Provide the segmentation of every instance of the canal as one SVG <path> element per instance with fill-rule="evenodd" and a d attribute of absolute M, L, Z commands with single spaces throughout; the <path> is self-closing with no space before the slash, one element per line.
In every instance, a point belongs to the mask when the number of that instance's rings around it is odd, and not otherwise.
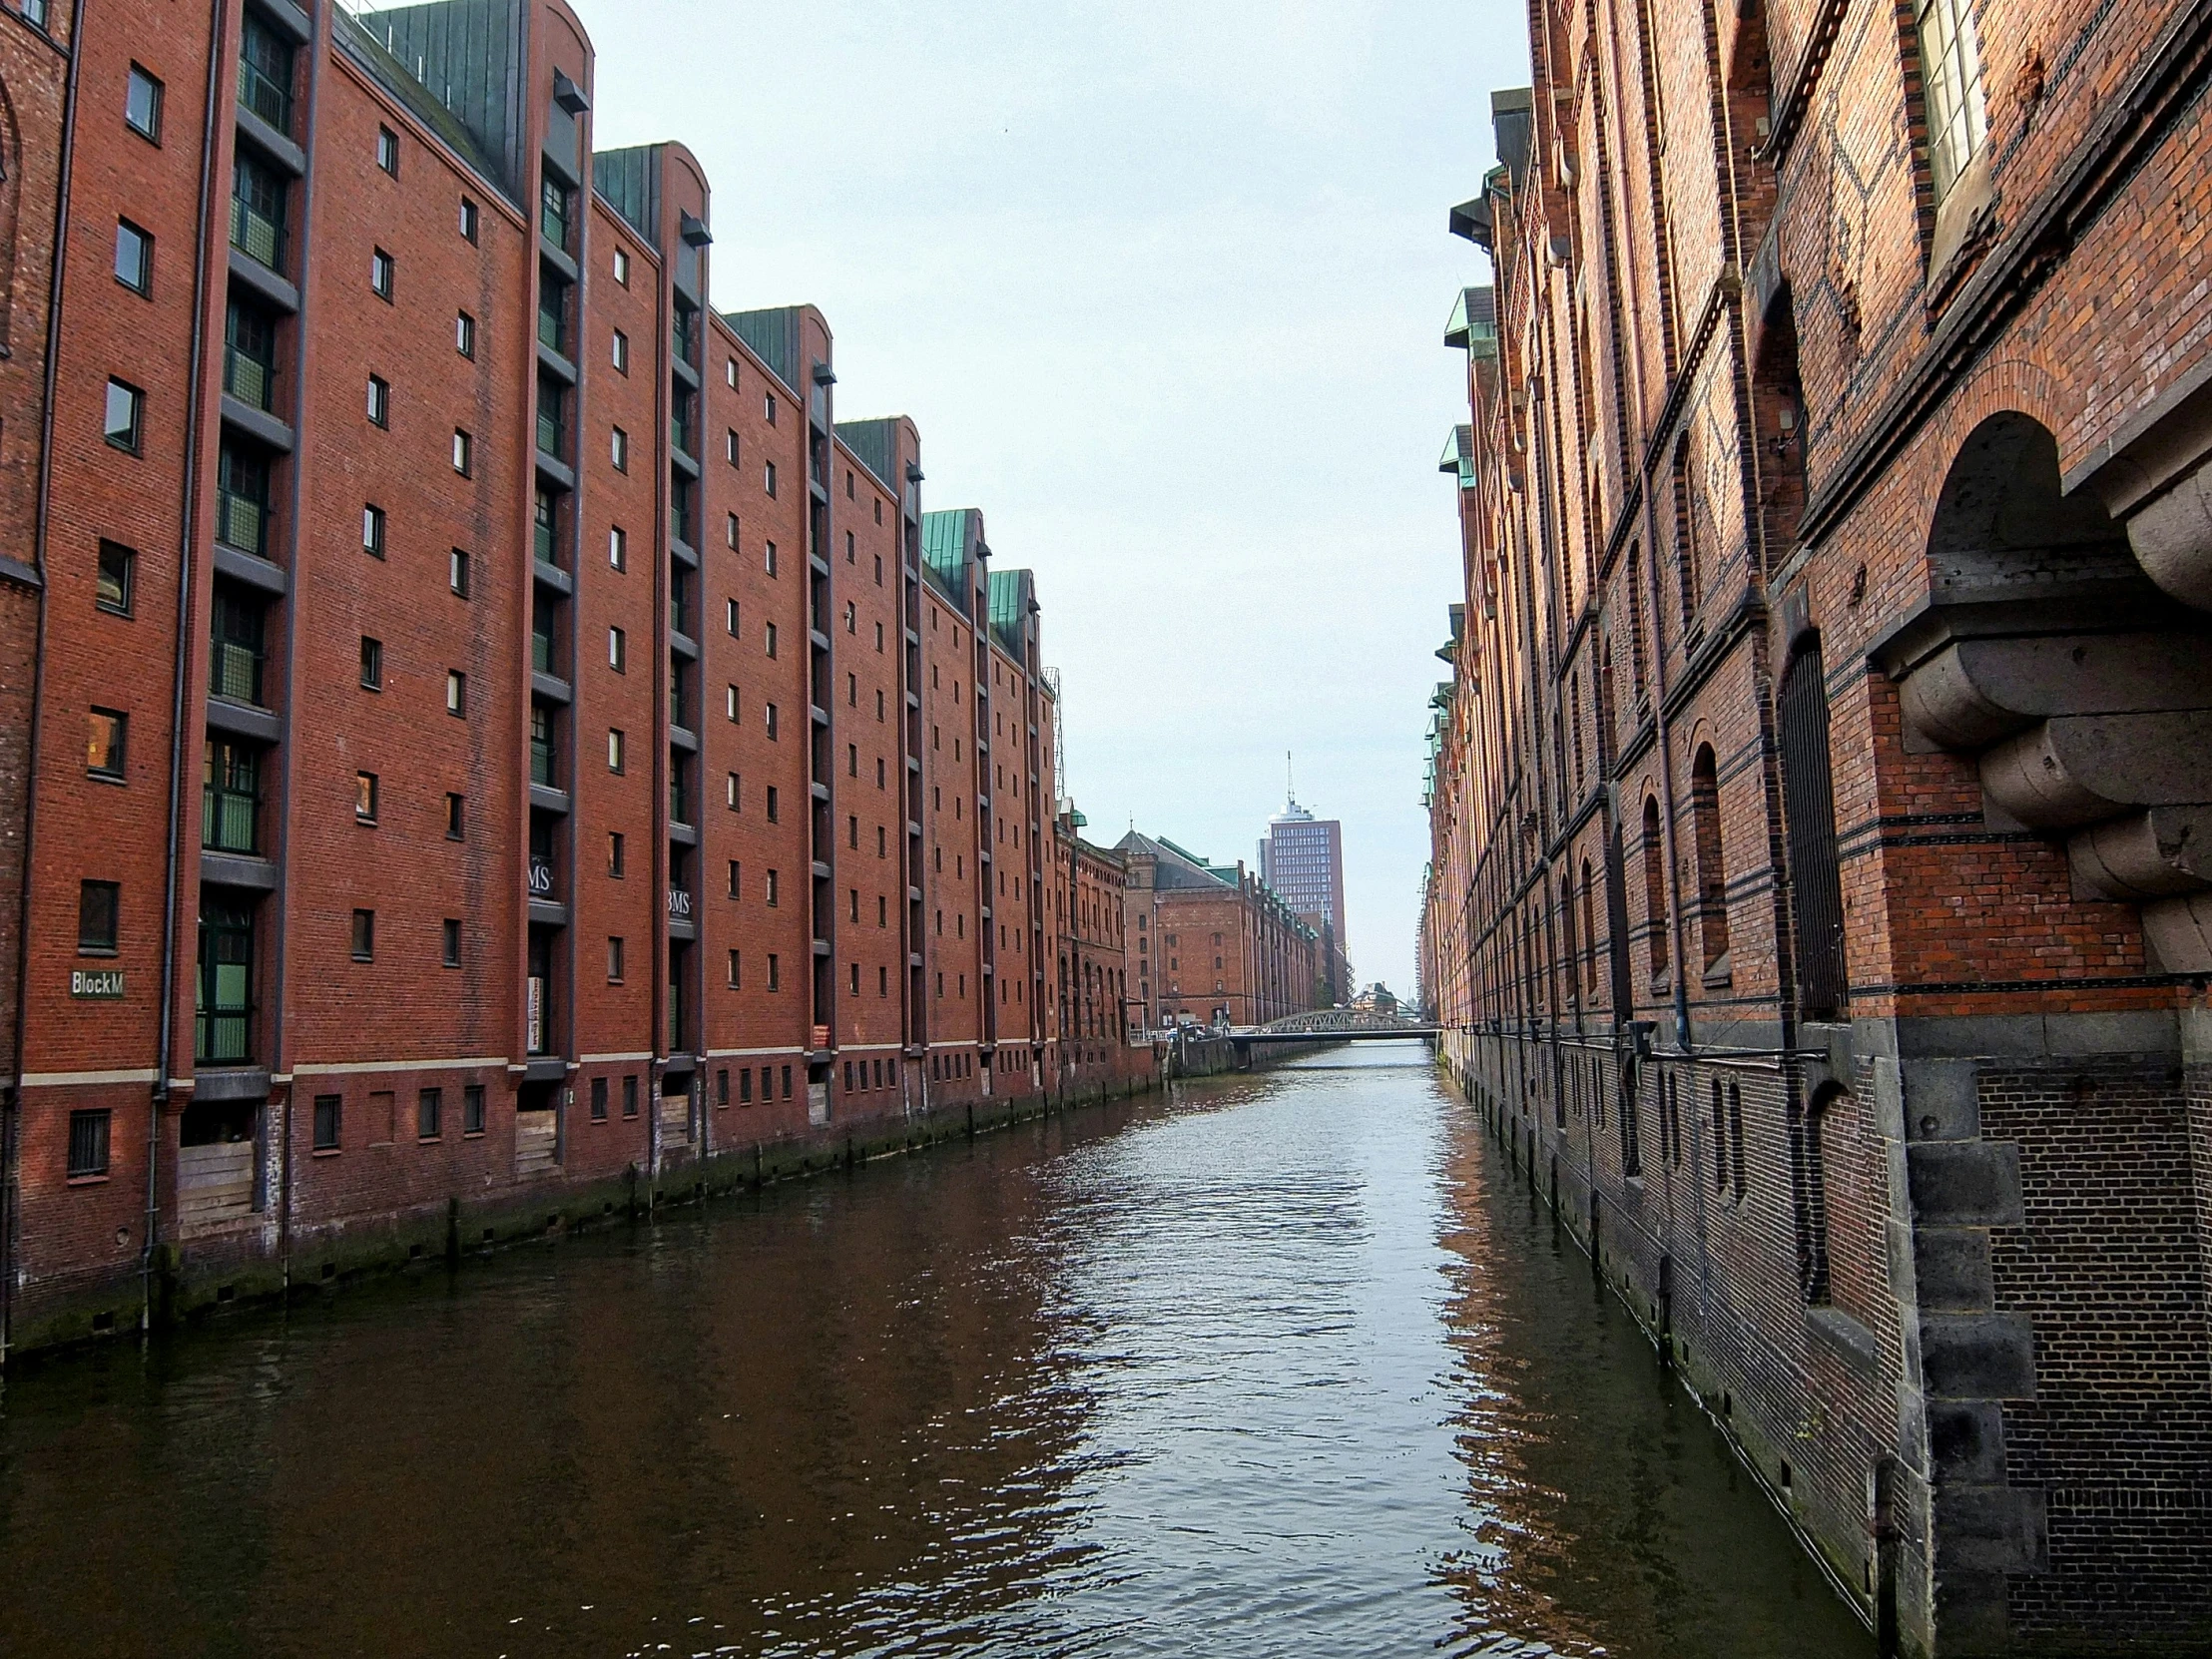
<path fill-rule="evenodd" d="M 1634 1327 L 1410 1044 L 1337 1050 L 1260 1077 L 1223 1080 L 555 1244 L 215 1322 L 143 1349 L 126 1343 L 21 1369 L 0 1392 L 0 1653 L 285 1655 L 1411 1654 L 1870 1659 L 1873 1646 Z"/>

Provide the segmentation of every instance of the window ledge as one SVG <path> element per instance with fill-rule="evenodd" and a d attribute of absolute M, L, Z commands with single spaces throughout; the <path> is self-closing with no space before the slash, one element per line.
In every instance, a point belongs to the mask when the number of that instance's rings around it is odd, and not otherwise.
<path fill-rule="evenodd" d="M 335 1158 L 341 1155 L 342 1148 L 314 1148 L 310 1156 L 316 1159 Z"/>
<path fill-rule="evenodd" d="M 2000 198 L 1993 185 L 1987 144 L 1956 179 L 1936 211 L 1930 248 L 1924 303 L 1931 316 L 1939 311 L 1964 283 L 1998 234 Z"/>
<path fill-rule="evenodd" d="M 112 959 L 116 957 L 121 953 L 115 948 L 88 947 L 81 945 L 76 953 L 81 957 Z"/>
<path fill-rule="evenodd" d="M 97 1174 L 73 1175 L 66 1178 L 66 1185 L 71 1188 L 84 1187 L 93 1187 L 106 1184 L 112 1179 L 106 1172 Z"/>

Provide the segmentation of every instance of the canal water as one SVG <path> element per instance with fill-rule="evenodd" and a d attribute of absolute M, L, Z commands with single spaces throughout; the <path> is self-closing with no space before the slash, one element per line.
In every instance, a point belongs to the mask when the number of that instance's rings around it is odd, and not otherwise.
<path fill-rule="evenodd" d="M 1870 1659 L 1874 1648 L 1721 1441 L 1412 1045 L 1376 1045 L 1043 1124 L 423 1276 L 19 1369 L 0 1392 L 0 1654 L 524 1655 L 1617 1655 L 1635 1659 Z"/>

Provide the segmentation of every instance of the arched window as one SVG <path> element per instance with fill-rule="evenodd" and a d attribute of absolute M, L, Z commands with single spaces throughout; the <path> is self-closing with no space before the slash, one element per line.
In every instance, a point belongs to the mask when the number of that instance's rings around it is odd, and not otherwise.
<path fill-rule="evenodd" d="M 1558 883 L 1557 900 L 1562 932 L 1561 958 L 1566 968 L 1565 983 L 1569 999 L 1579 1003 L 1579 952 L 1577 947 L 1575 911 L 1570 877 L 1562 873 Z"/>
<path fill-rule="evenodd" d="M 1673 495 L 1677 550 L 1677 574 L 1683 625 L 1687 631 L 1697 611 L 1701 596 L 1700 504 L 1696 494 L 1698 487 L 1692 471 L 1692 444 L 1688 431 L 1676 443 L 1672 467 Z"/>
<path fill-rule="evenodd" d="M 1581 870 L 1581 896 L 1584 954 L 1582 968 L 1586 996 L 1594 1003 L 1598 993 L 1599 981 L 1593 871 L 1589 861 L 1584 859 Z"/>
<path fill-rule="evenodd" d="M 1691 784 L 1693 835 L 1699 898 L 1699 932 L 1703 948 L 1703 970 L 1708 982 L 1725 978 L 1729 971 L 1729 937 L 1725 870 L 1718 804 L 1716 759 L 1712 747 L 1701 746 L 1693 762 Z"/>
<path fill-rule="evenodd" d="M 1640 558 L 1640 550 L 1632 544 L 1627 563 L 1628 615 L 1630 635 L 1632 689 L 1640 705 L 1647 695 L 1647 666 Z"/>
<path fill-rule="evenodd" d="M 1829 713 L 1821 645 L 1818 633 L 1806 635 L 1798 644 L 1783 675 L 1779 694 L 1780 746 L 1800 1013 L 1806 1020 L 1834 1020 L 1842 1016 L 1847 992 L 1843 930 L 1843 913 L 1830 755 Z"/>
<path fill-rule="evenodd" d="M 1729 1115 L 1729 1141 L 1732 1170 L 1734 1199 L 1740 1203 L 1746 1195 L 1747 1186 L 1741 1089 L 1739 1085 L 1731 1084 L 1728 1091 Z"/>
<path fill-rule="evenodd" d="M 1802 1183 L 1799 1198 L 1799 1268 L 1805 1300 L 1809 1305 L 1827 1305 L 1832 1299 L 1830 1238 L 1826 1152 L 1833 1135 L 1835 1108 L 1844 1097 L 1842 1087 L 1832 1084 L 1817 1092 L 1805 1113 L 1801 1136 Z"/>
<path fill-rule="evenodd" d="M 1655 797 L 1647 796 L 1644 809 L 1642 846 L 1651 982 L 1656 989 L 1667 980 L 1670 967 L 1669 935 L 1672 926 L 1667 903 L 1665 856 L 1662 842 L 1660 811 Z"/>

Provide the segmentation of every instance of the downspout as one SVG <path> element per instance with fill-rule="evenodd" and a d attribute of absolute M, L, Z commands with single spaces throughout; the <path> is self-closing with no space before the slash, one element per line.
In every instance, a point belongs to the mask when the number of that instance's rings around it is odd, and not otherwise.
<path fill-rule="evenodd" d="M 171 1096 L 180 846 L 181 790 L 195 534 L 206 325 L 208 235 L 221 81 L 219 71 L 228 7 L 220 0 L 211 10 L 209 65 L 203 121 L 203 151 L 195 243 L 194 306 L 188 379 L 191 395 L 187 416 L 172 704 L 172 739 L 168 790 L 157 1073 L 149 1104 L 146 1203 L 141 1269 L 142 1288 L 141 1333 L 151 1330 L 151 1279 L 158 1234 L 158 1171 L 161 1119 Z"/>
<path fill-rule="evenodd" d="M 296 622 L 302 605 L 299 565 L 307 441 L 304 390 L 310 369 L 311 338 L 306 327 L 314 247 L 311 233 L 316 195 L 312 151 L 327 49 L 319 24 L 312 45 L 302 141 L 309 157 L 309 168 L 301 183 L 301 224 L 308 229 L 301 239 L 298 257 L 298 278 L 301 306 L 294 327 L 294 426 L 300 442 L 291 471 L 290 615 L 286 627 L 285 722 L 277 854 L 281 868 L 288 872 L 289 811 L 298 749 L 293 730 L 294 690 L 299 684 L 304 631 Z M 274 1072 L 291 1071 L 284 1041 L 284 995 L 286 984 L 289 879 L 276 899 L 276 922 L 273 928 L 272 1017 L 271 1048 Z M 295 1084 L 287 1084 L 281 1116 L 282 1152 L 278 1226 L 281 1285 L 287 1296 L 290 1282 L 293 1195 L 295 1190 L 294 1127 Z"/>
<path fill-rule="evenodd" d="M 43 667 L 48 591 L 44 579 L 49 529 L 61 306 L 64 291 L 74 145 L 80 78 L 84 0 L 75 0 L 67 50 L 69 63 L 60 154 L 56 231 L 48 296 L 33 564 L 39 575 L 32 681 L 33 691 L 26 768 L 26 809 L 19 916 L 27 922 L 31 896 L 35 824 L 29 801 L 36 788 L 43 699 Z M 0 1106 L 0 1367 L 4 1367 L 11 1339 L 17 1217 L 13 1195 L 17 1169 L 13 1148 L 22 1092 L 22 1046 L 27 1007 L 29 927 L 19 923 L 17 943 L 16 1050 L 15 1078 Z"/>

